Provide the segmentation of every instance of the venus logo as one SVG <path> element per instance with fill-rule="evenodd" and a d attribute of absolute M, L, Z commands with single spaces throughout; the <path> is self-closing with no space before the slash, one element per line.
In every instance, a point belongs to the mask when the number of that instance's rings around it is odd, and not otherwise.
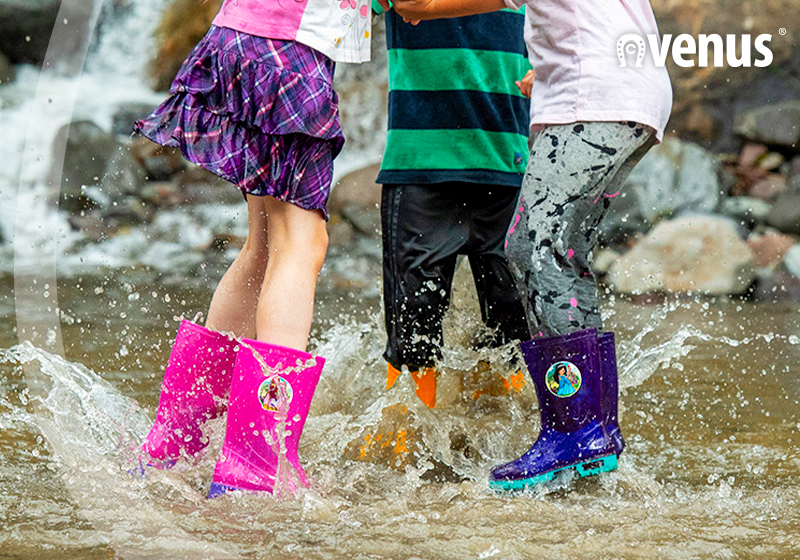
<path fill-rule="evenodd" d="M 621 67 L 628 67 L 628 55 L 636 54 L 635 67 L 642 67 L 648 47 L 655 66 L 665 67 L 668 54 L 672 50 L 672 58 L 679 67 L 708 67 L 711 53 L 713 52 L 713 67 L 722 67 L 726 65 L 732 67 L 767 67 L 773 62 L 773 54 L 767 45 L 772 39 L 772 35 L 766 34 L 759 35 L 753 42 L 750 34 L 743 35 L 739 38 L 735 35 L 727 35 L 725 39 L 717 34 L 708 35 L 702 34 L 697 39 L 687 34 L 681 34 L 673 40 L 673 36 L 667 33 L 660 43 L 657 35 L 648 35 L 647 40 L 635 33 L 624 34 L 618 41 L 616 50 Z M 753 48 L 763 57 L 753 61 L 752 52 Z"/>
<path fill-rule="evenodd" d="M 629 33 L 620 38 L 617 45 L 617 53 L 621 67 L 627 67 L 626 55 L 636 52 L 636 66 L 641 68 L 646 52 L 646 45 L 644 39 L 637 34 Z"/>

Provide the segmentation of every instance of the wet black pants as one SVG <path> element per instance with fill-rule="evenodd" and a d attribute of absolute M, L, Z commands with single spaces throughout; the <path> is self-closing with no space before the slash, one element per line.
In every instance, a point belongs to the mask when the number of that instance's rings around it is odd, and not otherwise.
<path fill-rule="evenodd" d="M 530 338 L 524 309 L 504 252 L 505 237 L 516 206 L 519 190 L 512 187 L 454 182 L 432 185 L 383 185 L 381 208 L 383 249 L 383 277 L 385 318 L 388 340 L 384 356 L 388 362 L 398 369 L 405 365 L 412 370 L 430 366 L 441 356 L 442 334 L 442 320 L 449 304 L 458 255 L 467 255 L 473 273 L 484 323 L 496 333 L 493 343 L 500 345 L 512 340 Z"/>

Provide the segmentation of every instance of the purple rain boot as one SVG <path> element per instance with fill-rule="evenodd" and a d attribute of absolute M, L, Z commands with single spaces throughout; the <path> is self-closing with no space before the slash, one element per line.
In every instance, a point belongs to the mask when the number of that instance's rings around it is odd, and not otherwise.
<path fill-rule="evenodd" d="M 526 341 L 520 346 L 537 394 L 541 418 L 541 430 L 538 438 L 531 448 L 518 459 L 493 469 L 490 476 L 490 487 L 499 490 L 519 489 L 552 480 L 557 472 L 573 468 L 583 477 L 613 470 L 617 467 L 617 458 L 612 441 L 602 424 L 601 387 L 601 367 L 597 330 L 587 329 L 570 334 Z"/>
<path fill-rule="evenodd" d="M 162 385 L 156 421 L 142 445 L 149 466 L 161 469 L 172 467 L 181 456 L 195 458 L 208 442 L 203 436 L 201 427 L 208 420 L 216 417 L 224 411 L 235 360 L 235 348 L 238 343 L 224 335 L 185 320 L 181 324 L 172 349 Z"/>
<path fill-rule="evenodd" d="M 614 332 L 604 332 L 598 336 L 602 374 L 602 398 L 601 402 L 602 408 L 601 422 L 605 426 L 614 446 L 616 455 L 620 456 L 625 448 L 625 444 L 618 421 L 618 376 Z"/>
<path fill-rule="evenodd" d="M 214 498 L 232 490 L 240 490 L 272 492 L 278 487 L 292 493 L 298 488 L 297 481 L 303 486 L 309 485 L 305 472 L 299 461 L 298 452 L 299 441 L 325 360 L 301 351 L 252 340 L 243 339 L 237 357 L 232 382 L 224 445 L 215 468 L 208 498 Z"/>

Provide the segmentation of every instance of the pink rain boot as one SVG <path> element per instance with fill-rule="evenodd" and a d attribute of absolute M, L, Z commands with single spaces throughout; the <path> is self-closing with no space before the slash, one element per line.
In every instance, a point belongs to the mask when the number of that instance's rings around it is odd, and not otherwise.
<path fill-rule="evenodd" d="M 224 409 L 235 361 L 235 348 L 238 343 L 219 333 L 185 320 L 180 325 L 164 376 L 155 424 L 142 445 L 147 465 L 160 469 L 171 468 L 182 455 L 193 459 L 208 443 L 201 430 L 202 425 L 208 420 L 217 417 Z"/>
<path fill-rule="evenodd" d="M 240 490 L 272 492 L 278 487 L 291 493 L 298 489 L 298 483 L 307 486 L 308 482 L 298 457 L 298 445 L 311 403 L 325 360 L 304 352 L 244 338 L 237 356 L 232 383 L 225 438 L 220 457 L 216 465 L 208 497 L 215 498 L 231 490 Z"/>

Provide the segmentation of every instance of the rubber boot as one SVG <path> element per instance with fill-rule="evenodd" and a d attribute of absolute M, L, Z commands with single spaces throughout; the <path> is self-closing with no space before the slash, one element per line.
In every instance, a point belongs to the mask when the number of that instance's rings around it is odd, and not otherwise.
<path fill-rule="evenodd" d="M 604 332 L 598 336 L 602 374 L 602 416 L 601 421 L 612 440 L 616 455 L 620 456 L 625 448 L 625 444 L 618 421 L 618 376 L 615 346 L 615 340 L 613 332 Z"/>
<path fill-rule="evenodd" d="M 430 408 L 434 408 L 436 404 L 436 373 L 434 368 L 423 368 L 420 370 L 409 372 L 416 385 L 416 393 L 418 397 L 424 404 Z M 387 391 L 391 388 L 402 373 L 390 363 L 387 365 Z"/>
<path fill-rule="evenodd" d="M 602 418 L 601 366 L 597 330 L 589 329 L 565 335 L 527 341 L 521 344 L 521 349 L 537 394 L 541 416 L 541 431 L 534 445 L 519 459 L 495 468 L 490 475 L 490 487 L 501 490 L 518 489 L 552 480 L 557 472 L 573 468 L 582 477 L 614 470 L 617 466 L 617 459 L 611 439 L 601 422 Z"/>
<path fill-rule="evenodd" d="M 301 351 L 244 338 L 241 343 L 233 375 L 224 444 L 215 468 L 208 498 L 214 498 L 232 490 L 243 490 L 273 493 L 277 488 L 292 493 L 301 485 L 308 486 L 307 477 L 298 457 L 298 446 L 311 403 L 325 360 Z"/>
<path fill-rule="evenodd" d="M 142 445 L 147 465 L 158 468 L 171 468 L 181 456 L 195 458 L 207 445 L 207 439 L 203 436 L 202 427 L 207 420 L 217 417 L 224 411 L 235 360 L 237 342 L 221 334 L 185 320 L 180 325 L 164 375 L 155 424 Z"/>

